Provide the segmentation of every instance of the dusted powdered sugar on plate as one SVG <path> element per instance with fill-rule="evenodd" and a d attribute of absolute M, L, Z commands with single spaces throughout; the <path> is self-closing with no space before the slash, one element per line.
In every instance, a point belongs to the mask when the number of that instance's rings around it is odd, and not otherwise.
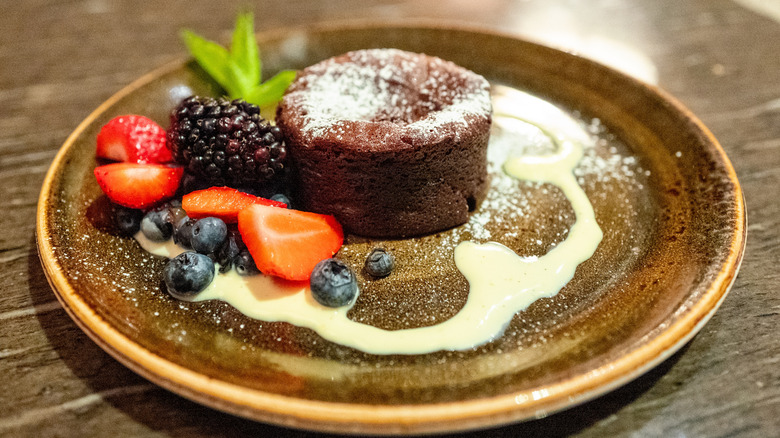
<path fill-rule="evenodd" d="M 304 113 L 304 133 L 316 137 L 343 130 L 345 122 L 389 122 L 400 125 L 405 125 L 409 132 L 423 134 L 449 123 L 465 124 L 468 116 L 489 117 L 491 110 L 491 103 L 488 82 L 481 76 L 436 57 L 430 57 L 394 49 L 372 49 L 351 52 L 306 68 L 299 76 L 299 86 L 292 86 L 284 99 L 294 105 L 300 105 Z"/>

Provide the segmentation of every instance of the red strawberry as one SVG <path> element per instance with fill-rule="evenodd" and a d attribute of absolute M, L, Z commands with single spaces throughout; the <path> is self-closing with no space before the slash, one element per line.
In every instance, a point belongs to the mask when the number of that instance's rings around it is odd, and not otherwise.
<path fill-rule="evenodd" d="M 96 156 L 122 162 L 143 163 L 167 163 L 173 161 L 172 155 L 166 145 L 166 135 L 165 130 L 153 121 L 145 117 L 136 115 L 127 115 L 116 117 L 103 126 L 97 137 Z"/>
<path fill-rule="evenodd" d="M 98 183 L 103 191 L 111 201 L 122 206 L 139 209 L 144 209 L 150 207 L 159 202 L 173 197 L 177 190 L 183 173 L 183 168 L 156 164 L 122 163 L 113 163 L 95 168 L 94 173 Z"/>
<path fill-rule="evenodd" d="M 238 217 L 238 226 L 242 237 L 259 270 L 264 273 L 290 280 L 308 280 L 312 270 L 319 261 L 329 258 L 338 251 L 344 241 L 342 227 L 333 216 L 260 205 L 254 205 L 241 211 Z"/>
<path fill-rule="evenodd" d="M 195 191 L 183 196 L 182 203 L 182 207 L 191 218 L 200 218 L 212 216 L 217 217 L 228 223 L 236 223 L 238 220 L 238 215 L 240 211 L 252 205 L 258 204 L 276 207 L 286 208 L 286 204 L 276 201 L 254 196 L 229 187 L 212 187 L 207 189 Z"/>

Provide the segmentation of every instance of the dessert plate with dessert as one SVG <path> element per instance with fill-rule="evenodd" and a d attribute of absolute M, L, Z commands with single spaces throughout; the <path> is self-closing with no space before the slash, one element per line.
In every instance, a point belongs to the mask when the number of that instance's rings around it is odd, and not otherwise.
<path fill-rule="evenodd" d="M 208 285 L 182 294 L 165 273 L 180 253 L 191 254 L 184 264 L 200 259 L 179 240 L 151 239 L 141 230 L 128 235 L 117 231 L 116 183 L 110 181 L 95 138 L 117 116 L 140 113 L 169 130 L 168 141 L 177 144 L 165 158 L 166 181 L 207 170 L 189 162 L 199 145 L 192 126 L 206 132 L 203 106 L 234 115 L 236 104 L 216 99 L 224 92 L 194 61 L 174 63 L 137 80 L 95 110 L 66 141 L 46 178 L 39 203 L 37 235 L 42 264 L 57 297 L 77 324 L 108 353 L 153 382 L 206 405 L 249 418 L 292 427 L 344 433 L 415 433 L 466 430 L 530 419 L 582 403 L 626 383 L 671 356 L 698 332 L 723 301 L 738 271 L 744 249 L 746 221 L 741 189 L 727 157 L 706 127 L 666 93 L 589 60 L 507 36 L 468 29 L 396 25 L 373 25 L 278 31 L 259 35 L 264 71 L 296 70 L 298 74 L 263 133 L 266 150 L 250 155 L 270 176 L 287 157 L 286 187 L 260 187 L 240 199 L 273 198 L 271 190 L 285 195 L 225 216 L 228 229 L 238 231 L 257 267 L 235 263 L 223 273 L 217 256 Z M 330 274 L 348 268 L 353 287 L 344 300 L 317 296 L 320 268 L 276 266 L 261 242 L 270 230 L 279 233 L 286 220 L 309 223 L 329 244 L 296 253 L 309 264 L 331 259 Z M 212 147 L 239 151 L 238 142 L 215 137 Z M 255 130 L 259 109 L 243 109 Z M 238 173 L 220 174 L 211 169 L 220 186 Z M 388 270 L 373 273 L 371 260 Z M 186 100 L 193 95 L 214 98 L 207 101 Z M 195 201 L 185 195 L 184 210 Z"/>

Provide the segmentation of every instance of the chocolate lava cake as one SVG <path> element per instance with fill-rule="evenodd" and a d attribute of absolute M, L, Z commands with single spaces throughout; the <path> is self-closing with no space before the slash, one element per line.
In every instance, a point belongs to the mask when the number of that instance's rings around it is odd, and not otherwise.
<path fill-rule="evenodd" d="M 371 237 L 405 237 L 435 232 L 465 223 L 469 213 L 485 196 L 488 184 L 486 152 L 491 122 L 491 105 L 488 82 L 481 76 L 440 58 L 392 49 L 373 49 L 352 52 L 329 59 L 304 69 L 289 88 L 278 109 L 277 122 L 285 137 L 297 187 L 296 200 L 302 209 L 334 215 L 348 232 Z"/>

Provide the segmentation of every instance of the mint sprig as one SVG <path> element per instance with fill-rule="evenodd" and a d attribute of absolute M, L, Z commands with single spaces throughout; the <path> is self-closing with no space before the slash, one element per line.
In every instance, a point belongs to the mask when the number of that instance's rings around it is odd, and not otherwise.
<path fill-rule="evenodd" d="M 295 70 L 283 70 L 265 82 L 262 82 L 262 65 L 260 57 L 260 52 L 254 32 L 254 18 L 251 12 L 238 14 L 229 50 L 215 42 L 206 39 L 188 30 L 182 30 L 182 38 L 189 51 L 196 61 L 227 93 L 232 99 L 241 98 L 249 102 L 262 107 L 277 103 L 282 97 L 286 89 L 295 78 L 296 74 Z"/>

